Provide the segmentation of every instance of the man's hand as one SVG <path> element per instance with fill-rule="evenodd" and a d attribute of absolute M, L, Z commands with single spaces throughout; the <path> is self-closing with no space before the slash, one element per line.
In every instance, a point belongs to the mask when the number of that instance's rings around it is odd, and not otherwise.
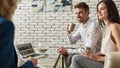
<path fill-rule="evenodd" d="M 63 47 L 61 47 L 57 49 L 57 52 L 63 55 L 67 54 L 67 48 Z"/>
<path fill-rule="evenodd" d="M 35 68 L 36 66 L 38 62 L 37 63 L 38 60 L 37 59 L 32 57 L 28 57 L 28 60 L 32 61 L 32 62 L 34 65 Z"/>
<path fill-rule="evenodd" d="M 69 25 L 68 23 L 66 30 L 68 35 L 71 34 L 71 31 L 67 30 L 69 29 Z"/>

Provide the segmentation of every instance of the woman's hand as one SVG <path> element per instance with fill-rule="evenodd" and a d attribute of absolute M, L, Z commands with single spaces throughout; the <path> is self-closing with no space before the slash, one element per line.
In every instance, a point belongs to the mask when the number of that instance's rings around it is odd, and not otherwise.
<path fill-rule="evenodd" d="M 37 59 L 32 57 L 28 57 L 28 60 L 33 61 L 31 62 L 35 65 L 33 66 L 36 67 L 38 63 L 37 61 L 39 61 Z"/>
<path fill-rule="evenodd" d="M 98 56 L 92 52 L 87 50 L 86 52 L 85 50 L 82 54 L 82 56 L 83 56 L 92 60 L 97 61 Z"/>

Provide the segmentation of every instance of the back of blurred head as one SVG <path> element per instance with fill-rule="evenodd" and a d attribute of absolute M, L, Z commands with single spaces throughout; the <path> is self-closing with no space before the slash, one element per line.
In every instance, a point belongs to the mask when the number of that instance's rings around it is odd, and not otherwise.
<path fill-rule="evenodd" d="M 17 6 L 17 4 L 18 0 L 0 0 L 0 16 L 7 18 L 7 19 L 11 20 Z"/>

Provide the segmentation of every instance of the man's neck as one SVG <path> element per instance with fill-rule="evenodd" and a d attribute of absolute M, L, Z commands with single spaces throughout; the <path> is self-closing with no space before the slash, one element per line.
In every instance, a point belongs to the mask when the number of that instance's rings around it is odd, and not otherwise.
<path fill-rule="evenodd" d="M 83 24 L 87 23 L 87 22 L 89 19 L 89 17 L 85 19 L 83 23 Z"/>

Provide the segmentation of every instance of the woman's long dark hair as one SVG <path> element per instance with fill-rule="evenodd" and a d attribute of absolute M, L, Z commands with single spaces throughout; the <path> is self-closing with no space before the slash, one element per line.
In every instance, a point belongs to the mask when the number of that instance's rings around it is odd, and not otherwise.
<path fill-rule="evenodd" d="M 113 22 L 120 24 L 120 19 L 118 10 L 115 4 L 112 0 L 104 0 L 100 1 L 97 5 L 97 9 L 98 11 L 98 6 L 100 3 L 104 3 L 106 5 L 108 12 L 108 19 L 109 21 L 115 23 Z M 101 21 L 100 20 L 100 22 L 101 22 Z M 103 22 L 103 21 L 102 20 L 102 22 Z"/>

